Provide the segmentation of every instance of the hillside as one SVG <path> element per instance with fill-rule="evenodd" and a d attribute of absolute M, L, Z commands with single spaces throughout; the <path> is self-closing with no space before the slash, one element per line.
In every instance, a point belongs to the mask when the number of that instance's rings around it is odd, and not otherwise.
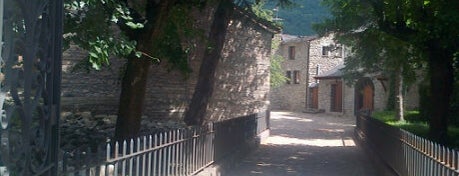
<path fill-rule="evenodd" d="M 296 35 L 314 35 L 315 31 L 312 28 L 312 24 L 320 22 L 328 16 L 330 15 L 326 7 L 321 6 L 321 0 L 292 0 L 296 3 L 293 7 L 285 9 L 279 9 L 278 13 L 278 17 L 282 19 L 283 27 L 283 33 L 287 34 Z M 267 9 L 273 9 L 275 4 L 269 4 L 269 2 L 266 6 Z"/>

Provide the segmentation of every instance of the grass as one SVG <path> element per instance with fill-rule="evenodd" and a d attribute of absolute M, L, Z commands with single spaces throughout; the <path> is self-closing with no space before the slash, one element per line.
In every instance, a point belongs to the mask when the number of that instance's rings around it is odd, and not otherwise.
<path fill-rule="evenodd" d="M 428 132 L 429 134 L 429 126 L 427 121 L 420 118 L 419 111 L 406 111 L 404 115 L 406 121 L 399 121 L 395 119 L 396 115 L 395 111 L 379 111 L 372 114 L 373 117 L 389 125 L 403 129 L 421 137 L 429 138 Z M 450 141 L 449 147 L 455 148 L 459 148 L 459 127 L 453 126 L 448 126 L 448 134 Z"/>

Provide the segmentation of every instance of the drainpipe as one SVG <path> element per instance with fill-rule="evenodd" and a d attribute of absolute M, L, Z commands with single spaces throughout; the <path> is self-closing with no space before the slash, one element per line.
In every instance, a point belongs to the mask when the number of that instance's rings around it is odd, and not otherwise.
<path fill-rule="evenodd" d="M 310 101 L 310 94 L 309 90 L 310 76 L 309 70 L 310 58 L 310 42 L 308 39 L 305 43 L 306 47 L 306 79 L 306 86 L 305 107 L 306 110 L 309 109 Z"/>
<path fill-rule="evenodd" d="M 316 76 L 318 76 L 320 71 L 320 64 L 317 64 L 316 69 Z M 315 83 L 318 83 L 318 79 L 315 79 Z"/>

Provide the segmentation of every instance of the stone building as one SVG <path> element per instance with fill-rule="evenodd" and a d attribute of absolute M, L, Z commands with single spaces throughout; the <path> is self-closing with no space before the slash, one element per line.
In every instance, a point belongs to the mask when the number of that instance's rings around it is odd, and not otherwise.
<path fill-rule="evenodd" d="M 328 113 L 347 116 L 352 116 L 357 112 L 366 110 L 377 111 L 382 111 L 386 109 L 389 96 L 389 82 L 386 77 L 379 75 L 367 75 L 361 78 L 353 85 L 346 84 L 342 77 L 342 72 L 339 70 L 345 66 L 341 65 L 326 73 L 314 77 L 319 80 L 318 89 L 318 109 Z M 404 105 L 406 110 L 411 110 L 416 109 L 419 105 L 419 93 L 417 83 L 413 83 L 404 93 Z"/>
<path fill-rule="evenodd" d="M 344 62 L 345 51 L 342 45 L 335 42 L 333 33 L 325 36 L 316 38 L 310 41 L 309 67 L 308 72 L 310 73 L 308 77 L 308 85 L 307 94 L 309 95 L 307 99 L 307 111 L 315 111 L 318 107 L 318 81 L 315 77 L 330 71 L 343 64 Z"/>
<path fill-rule="evenodd" d="M 269 83 L 269 69 L 271 49 L 271 42 L 274 34 L 280 30 L 266 22 L 258 19 L 253 15 L 237 8 L 229 25 L 223 50 L 219 65 L 216 71 L 215 89 L 208 106 L 208 113 L 206 118 L 215 121 L 256 113 L 265 113 L 269 104 L 268 94 L 270 90 Z M 62 83 L 62 107 L 64 111 L 90 111 L 95 114 L 117 114 L 121 87 L 120 78 L 125 61 L 121 59 L 111 59 L 111 66 L 100 71 L 88 71 L 80 70 L 72 71 L 75 65 L 81 60 L 85 58 L 86 53 L 80 49 L 73 47 L 64 53 Z M 207 46 L 204 37 L 193 39 L 196 46 L 191 52 L 188 63 L 193 72 L 186 76 L 175 70 L 170 70 L 167 62 L 162 61 L 158 64 L 153 64 L 150 70 L 143 115 L 149 118 L 182 118 L 191 99 L 195 87 L 202 58 Z M 197 19 L 195 23 L 207 33 L 212 20 L 201 16 L 212 16 L 213 8 L 202 11 L 196 12 Z"/>
<path fill-rule="evenodd" d="M 319 75 L 314 78 L 320 81 L 317 85 L 318 103 L 317 109 L 324 112 L 338 115 L 349 116 L 353 116 L 356 112 L 364 110 L 372 110 L 379 111 L 384 110 L 387 104 L 388 97 L 387 80 L 380 76 L 369 76 L 361 78 L 353 85 L 346 84 L 342 77 L 342 73 L 340 69 L 344 67 L 344 65 L 340 65 L 325 73 Z"/>
<path fill-rule="evenodd" d="M 307 72 L 308 68 L 309 45 L 309 41 L 315 37 L 291 36 L 293 35 L 282 34 L 280 36 L 281 42 L 278 49 L 276 54 L 280 55 L 285 59 L 281 66 L 286 76 L 289 80 L 284 85 L 272 89 L 270 98 L 271 100 L 271 108 L 275 110 L 280 110 L 301 111 L 305 109 L 306 101 L 306 90 L 308 86 L 308 79 L 309 73 Z"/>
<path fill-rule="evenodd" d="M 282 42 L 277 52 L 286 59 L 282 64 L 283 69 L 290 80 L 286 84 L 272 90 L 271 95 L 271 107 L 275 110 L 283 110 L 313 112 L 324 112 L 337 115 L 352 116 L 356 112 L 362 110 L 374 110 L 379 111 L 386 109 L 388 98 L 389 84 L 386 78 L 378 75 L 369 75 L 359 80 L 356 84 L 351 86 L 346 84 L 342 77 L 342 73 L 340 69 L 344 67 L 344 58 L 349 54 L 345 47 L 337 43 L 333 39 L 334 35 L 330 34 L 323 37 L 302 37 L 282 34 Z M 406 91 L 405 104 L 406 109 L 415 109 L 418 105 L 419 99 L 417 86 L 415 85 Z"/>
<path fill-rule="evenodd" d="M 295 36 L 284 34 L 280 35 L 282 40 L 277 52 L 277 53 L 285 58 L 282 67 L 289 81 L 285 84 L 272 90 L 271 95 L 271 108 L 280 110 L 303 111 L 310 109 L 317 109 L 316 100 L 317 94 L 317 80 L 313 77 L 332 69 L 338 65 L 343 63 L 343 59 L 344 51 L 341 46 L 333 41 L 333 35 L 329 35 L 324 37 L 308 36 Z"/>

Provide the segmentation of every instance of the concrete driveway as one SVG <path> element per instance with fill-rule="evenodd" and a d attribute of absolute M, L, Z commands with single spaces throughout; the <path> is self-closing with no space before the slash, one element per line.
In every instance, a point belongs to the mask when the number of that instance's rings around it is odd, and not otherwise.
<path fill-rule="evenodd" d="M 234 168 L 224 176 L 282 176 L 286 175 L 303 176 L 372 176 L 377 174 L 370 161 L 365 155 L 364 151 L 355 144 L 352 137 L 355 124 L 355 119 L 351 117 L 339 117 L 322 114 L 314 114 L 283 112 L 271 112 L 271 136 L 262 144 L 258 150 L 250 154 Z"/>

